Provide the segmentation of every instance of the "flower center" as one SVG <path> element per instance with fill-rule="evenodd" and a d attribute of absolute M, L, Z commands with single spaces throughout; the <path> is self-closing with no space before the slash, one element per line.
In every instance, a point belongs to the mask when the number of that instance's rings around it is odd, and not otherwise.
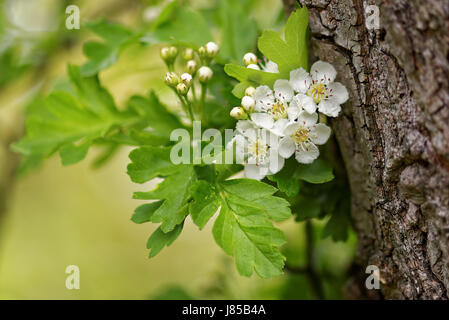
<path fill-rule="evenodd" d="M 291 136 L 294 141 L 301 144 L 309 140 L 309 136 L 310 130 L 302 127 L 301 127 L 297 129 L 295 133 Z"/>
<path fill-rule="evenodd" d="M 314 102 L 316 103 L 320 103 L 320 102 L 328 97 L 328 89 L 326 85 L 320 82 L 318 82 L 312 84 L 306 94 L 312 98 L 313 98 Z"/>
<path fill-rule="evenodd" d="M 253 157 L 256 159 L 257 163 L 262 162 L 265 157 L 267 156 L 269 147 L 263 141 L 258 140 L 249 142 L 248 147 L 248 153 Z"/>
<path fill-rule="evenodd" d="M 282 101 L 276 101 L 276 102 L 271 108 L 269 112 L 273 117 L 274 120 L 277 120 L 287 118 L 287 109 Z"/>

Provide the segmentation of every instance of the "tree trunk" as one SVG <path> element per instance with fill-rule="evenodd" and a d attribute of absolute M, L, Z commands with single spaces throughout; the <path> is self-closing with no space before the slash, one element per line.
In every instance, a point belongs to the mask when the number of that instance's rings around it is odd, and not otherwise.
<path fill-rule="evenodd" d="M 447 299 L 449 287 L 449 55 L 449 2 L 445 0 L 386 0 L 382 1 L 344 0 L 299 0 L 300 4 L 308 7 L 310 12 L 311 52 L 315 58 L 332 63 L 338 71 L 337 79 L 349 89 L 350 99 L 344 106 L 342 114 L 331 122 L 345 162 L 352 193 L 352 215 L 359 242 L 356 261 L 363 269 L 368 265 L 375 265 L 380 269 L 381 295 L 389 299 Z M 365 13 L 366 6 L 375 4 L 380 10 L 380 29 L 369 30 L 364 22 L 376 12 Z M 294 8 L 294 0 L 284 0 L 287 12 Z M 365 282 L 357 283 L 362 288 Z"/>

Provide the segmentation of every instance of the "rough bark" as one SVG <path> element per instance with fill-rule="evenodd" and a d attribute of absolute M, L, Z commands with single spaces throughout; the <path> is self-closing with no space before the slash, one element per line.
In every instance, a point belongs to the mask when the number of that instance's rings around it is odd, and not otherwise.
<path fill-rule="evenodd" d="M 339 73 L 337 79 L 349 89 L 351 99 L 343 106 L 343 114 L 331 122 L 344 158 L 352 193 L 352 215 L 359 242 L 356 262 L 364 269 L 368 265 L 379 266 L 382 296 L 391 299 L 447 299 L 449 287 L 449 56 L 449 2 L 445 0 L 386 0 L 382 1 L 344 0 L 298 0 L 301 5 L 306 5 L 310 12 L 311 50 L 315 58 L 332 63 Z M 365 7 L 372 4 L 380 8 L 380 29 L 370 31 L 365 25 Z M 292 10 L 295 1 L 284 0 L 287 12 Z"/>

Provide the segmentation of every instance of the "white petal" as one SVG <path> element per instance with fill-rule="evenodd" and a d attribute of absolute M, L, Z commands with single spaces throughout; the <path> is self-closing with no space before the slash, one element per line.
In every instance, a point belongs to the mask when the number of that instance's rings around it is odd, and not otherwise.
<path fill-rule="evenodd" d="M 289 120 L 287 119 L 278 119 L 274 124 L 272 130 L 271 128 L 271 132 L 278 136 L 283 136 L 283 134 L 285 127 L 289 124 Z"/>
<path fill-rule="evenodd" d="M 316 61 L 312 66 L 310 70 L 310 73 L 313 80 L 327 84 L 334 81 L 337 73 L 334 67 L 329 63 L 321 61 Z"/>
<path fill-rule="evenodd" d="M 260 69 L 260 67 L 256 64 L 251 64 L 247 66 L 247 68 L 259 71 Z"/>
<path fill-rule="evenodd" d="M 302 108 L 295 105 L 291 105 L 293 104 L 293 100 L 292 102 L 287 110 L 288 118 L 291 121 L 295 121 L 298 117 L 302 110 Z"/>
<path fill-rule="evenodd" d="M 274 102 L 274 95 L 272 90 L 267 86 L 260 86 L 256 88 L 253 98 L 256 100 L 256 105 L 255 110 L 259 112 L 262 111 L 266 111 L 270 108 L 268 104 L 272 105 Z"/>
<path fill-rule="evenodd" d="M 246 164 L 244 170 L 245 177 L 251 179 L 260 180 L 264 178 L 268 172 L 268 168 L 263 166 L 261 166 L 254 164 Z"/>
<path fill-rule="evenodd" d="M 315 112 L 317 107 L 316 103 L 314 102 L 312 98 L 304 94 L 298 94 L 293 98 L 292 103 L 294 103 L 298 106 L 299 106 L 306 111 L 311 114 Z"/>
<path fill-rule="evenodd" d="M 236 130 L 243 134 L 244 134 L 246 130 L 250 129 L 254 129 L 255 127 L 253 123 L 251 121 L 247 120 L 238 120 L 236 126 Z"/>
<path fill-rule="evenodd" d="M 271 73 L 279 73 L 278 65 L 274 62 L 270 60 L 263 66 L 263 71 Z"/>
<path fill-rule="evenodd" d="M 330 100 L 324 100 L 319 103 L 318 108 L 319 112 L 331 117 L 337 117 L 339 113 L 341 110 L 341 106 L 334 101 Z"/>
<path fill-rule="evenodd" d="M 309 88 L 311 83 L 311 79 L 309 74 L 302 68 L 300 68 L 294 70 L 290 72 L 290 85 L 293 87 L 294 91 L 302 93 L 306 93 Z"/>
<path fill-rule="evenodd" d="M 328 88 L 332 90 L 330 100 L 333 100 L 337 102 L 337 104 L 342 104 L 346 102 L 348 100 L 349 96 L 348 92 L 345 86 L 338 82 L 333 82 L 328 84 Z"/>
<path fill-rule="evenodd" d="M 322 123 L 319 123 L 314 126 L 313 127 L 309 135 L 310 138 L 313 143 L 319 145 L 325 144 L 329 138 L 331 133 L 331 131 L 330 127 Z"/>
<path fill-rule="evenodd" d="M 319 149 L 312 143 L 303 143 L 302 145 L 298 146 L 295 156 L 296 160 L 300 163 L 302 163 L 306 164 L 311 163 L 316 159 L 318 158 L 319 154 Z"/>
<path fill-rule="evenodd" d="M 287 136 L 280 139 L 278 151 L 280 156 L 287 159 L 291 157 L 295 151 L 295 144 L 293 140 L 288 136 Z"/>
<path fill-rule="evenodd" d="M 274 84 L 274 89 L 275 97 L 285 102 L 289 102 L 292 100 L 294 93 L 293 89 L 290 84 L 288 80 L 282 79 L 278 79 Z"/>
<path fill-rule="evenodd" d="M 269 169 L 270 173 L 275 174 L 280 171 L 283 167 L 285 163 L 285 162 L 284 158 L 277 155 L 277 154 L 273 154 L 270 156 L 270 160 Z"/>
<path fill-rule="evenodd" d="M 252 121 L 258 126 L 262 127 L 263 128 L 270 129 L 273 127 L 274 123 L 274 121 L 271 115 L 267 113 L 252 113 L 250 116 Z"/>
<path fill-rule="evenodd" d="M 283 133 L 284 133 L 285 136 L 290 136 L 296 132 L 301 126 L 302 125 L 296 122 L 290 122 L 285 128 Z"/>
<path fill-rule="evenodd" d="M 301 126 L 310 127 L 317 123 L 318 118 L 318 114 L 317 113 L 313 113 L 311 114 L 305 111 L 303 111 L 299 114 L 298 118 L 298 122 Z"/>
<path fill-rule="evenodd" d="M 237 135 L 235 138 L 235 146 L 236 144 L 235 153 L 236 163 L 240 164 L 244 163 L 245 157 L 246 157 L 247 147 L 247 140 L 242 136 L 241 135 Z"/>

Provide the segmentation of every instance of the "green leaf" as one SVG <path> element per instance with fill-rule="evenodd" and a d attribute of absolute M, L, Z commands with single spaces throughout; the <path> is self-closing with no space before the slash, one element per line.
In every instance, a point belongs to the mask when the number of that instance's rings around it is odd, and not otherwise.
<path fill-rule="evenodd" d="M 130 31 L 118 24 L 114 23 L 109 23 L 102 20 L 87 24 L 88 28 L 102 38 L 105 42 L 88 42 L 84 45 L 83 50 L 84 53 L 89 60 L 81 67 L 81 74 L 84 76 L 92 76 L 114 64 L 118 59 L 120 53 L 123 48 L 134 41 L 136 41 L 138 37 Z"/>
<path fill-rule="evenodd" d="M 144 142 L 151 145 L 163 145 L 170 142 L 170 134 L 174 129 L 185 128 L 181 121 L 164 106 L 152 90 L 147 98 L 136 96 L 132 96 L 128 104 L 130 108 L 140 115 L 142 118 L 147 120 L 144 127 L 145 131 L 142 130 L 134 131 L 130 134 L 136 140 Z"/>
<path fill-rule="evenodd" d="M 208 25 L 203 16 L 198 12 L 179 4 L 164 11 L 164 17 L 155 24 L 153 26 L 152 30 L 141 39 L 142 42 L 149 44 L 168 42 L 187 46 L 198 47 L 205 44 L 213 39 Z"/>
<path fill-rule="evenodd" d="M 348 236 L 348 229 L 350 225 L 350 195 L 348 189 L 344 189 L 342 193 L 338 198 L 333 208 L 331 217 L 326 224 L 323 230 L 322 237 L 324 238 L 330 235 L 334 241 L 346 241 Z"/>
<path fill-rule="evenodd" d="M 182 231 L 183 227 L 183 222 L 175 227 L 172 231 L 165 233 L 160 226 L 153 234 L 152 234 L 148 240 L 147 245 L 147 249 L 150 249 L 149 257 L 151 258 L 155 256 L 166 246 L 170 246 L 178 237 Z"/>
<path fill-rule="evenodd" d="M 283 199 L 271 196 L 277 189 L 258 181 L 245 179 L 238 179 L 220 182 L 221 211 L 213 226 L 213 234 L 216 241 L 225 252 L 235 257 L 236 266 L 241 275 L 250 276 L 254 271 L 262 277 L 266 278 L 282 274 L 282 270 L 285 259 L 279 251 L 278 247 L 285 243 L 285 238 L 282 232 L 274 227 L 269 219 L 282 220 L 291 215 L 288 206 L 288 202 Z"/>
<path fill-rule="evenodd" d="M 273 86 L 274 82 L 279 79 L 284 78 L 284 75 L 279 73 L 271 73 L 252 69 L 237 65 L 231 64 L 226 64 L 224 70 L 229 76 L 233 77 L 241 82 L 248 82 L 253 83 L 257 85 L 264 85 Z"/>
<path fill-rule="evenodd" d="M 252 85 L 267 85 L 272 87 L 274 83 L 277 79 L 289 79 L 289 72 L 300 67 L 308 70 L 308 62 L 307 39 L 308 13 L 307 8 L 304 7 L 291 14 L 287 23 L 285 31 L 285 42 L 275 31 L 265 31 L 258 41 L 258 48 L 267 58 L 277 63 L 279 68 L 280 73 L 269 73 L 257 70 L 249 69 L 239 65 L 229 64 L 225 66 L 225 70 L 228 75 L 237 79 L 242 83 L 245 83 L 234 88 L 233 92 L 238 98 L 242 97 L 243 88 L 248 82 Z"/>
<path fill-rule="evenodd" d="M 63 91 L 55 91 L 48 96 L 39 107 L 31 110 L 26 122 L 26 136 L 12 147 L 27 157 L 41 158 L 49 156 L 59 150 L 64 165 L 72 164 L 81 160 L 86 156 L 88 148 L 98 140 L 107 137 L 113 129 L 131 126 L 139 120 L 136 114 L 128 111 L 122 112 L 118 111 L 111 96 L 100 84 L 97 77 L 81 78 L 79 67 L 69 66 L 68 70 L 71 83 L 74 89 L 74 94 Z"/>
<path fill-rule="evenodd" d="M 128 166 L 128 174 L 133 182 L 143 183 L 157 177 L 165 177 L 165 179 L 152 190 L 148 192 L 138 192 L 134 193 L 134 199 L 151 200 L 164 200 L 163 204 L 151 215 L 151 221 L 156 223 L 161 222 L 161 230 L 166 233 L 173 230 L 176 226 L 182 222 L 188 213 L 188 202 L 191 196 L 191 187 L 196 180 L 196 175 L 192 165 L 174 165 L 170 159 L 170 148 L 164 147 L 143 147 L 138 149 L 133 150 L 130 155 L 131 162 Z"/>
<path fill-rule="evenodd" d="M 151 218 L 155 211 L 162 205 L 164 201 L 160 200 L 161 201 L 157 201 L 150 203 L 145 204 L 138 207 L 132 217 L 131 220 L 136 223 L 139 224 L 151 221 Z"/>
<path fill-rule="evenodd" d="M 129 156 L 132 162 L 127 166 L 127 172 L 133 182 L 140 183 L 144 183 L 158 176 L 165 176 L 173 174 L 180 170 L 179 166 L 173 164 L 170 159 L 170 147 L 157 147 L 149 146 L 136 149 L 131 152 Z"/>
<path fill-rule="evenodd" d="M 210 191 L 214 188 L 209 183 L 203 180 L 201 180 L 196 182 L 193 186 L 192 191 L 193 200 L 190 204 L 189 211 L 193 221 L 201 230 L 205 226 L 209 219 L 215 214 L 218 209 L 220 205 L 220 201 L 216 193 Z"/>
<path fill-rule="evenodd" d="M 299 191 L 300 187 L 299 179 L 295 178 L 295 171 L 298 167 L 298 163 L 295 159 L 291 158 L 291 159 L 286 160 L 285 164 L 282 170 L 277 173 L 273 175 L 268 176 L 268 179 L 272 181 L 277 183 L 277 187 L 289 197 L 292 197 L 297 195 Z"/>
<path fill-rule="evenodd" d="M 138 192 L 134 193 L 134 199 L 151 200 L 165 199 L 164 203 L 155 211 L 151 218 L 151 221 L 157 223 L 161 222 L 161 230 L 166 233 L 173 230 L 174 228 L 184 220 L 188 213 L 188 202 L 191 196 L 190 189 L 196 178 L 193 166 L 179 166 L 179 171 L 169 176 L 154 189 L 148 192 Z"/>
<path fill-rule="evenodd" d="M 252 85 L 250 82 L 243 81 L 234 86 L 232 92 L 234 96 L 240 99 L 244 97 L 245 95 L 245 91 L 248 87 Z"/>
<path fill-rule="evenodd" d="M 259 39 L 258 42 L 258 48 L 267 58 L 277 63 L 281 73 L 288 73 L 297 68 L 301 67 L 307 70 L 308 65 L 307 56 L 307 40 L 308 12 L 307 7 L 304 6 L 291 14 L 286 24 L 285 33 L 285 42 L 275 31 L 265 31 Z"/>
<path fill-rule="evenodd" d="M 239 61 L 240 62 L 244 55 L 246 53 L 253 50 L 256 41 L 257 33 L 257 27 L 255 23 L 244 9 L 240 0 L 228 0 L 226 1 L 219 1 L 219 13 L 221 30 L 223 30 L 219 55 L 222 60 L 227 61 L 231 60 L 235 62 Z"/>
<path fill-rule="evenodd" d="M 296 48 L 285 43 L 277 33 L 273 31 L 265 31 L 259 39 L 258 42 L 258 47 L 261 52 L 270 60 L 274 61 L 278 64 L 279 70 L 282 73 L 288 74 L 290 71 L 295 69 L 299 67 L 299 56 Z"/>
<path fill-rule="evenodd" d="M 307 36 L 307 30 L 309 19 L 308 10 L 306 6 L 303 7 L 292 12 L 286 24 L 285 29 L 285 37 L 286 43 L 296 51 L 297 56 L 299 56 L 299 66 L 307 70 L 308 64 Z"/>
<path fill-rule="evenodd" d="M 301 195 L 296 199 L 295 208 L 296 217 L 295 220 L 298 221 L 302 221 L 313 218 L 319 218 L 322 213 L 322 199 L 319 197 L 309 197 Z"/>
<path fill-rule="evenodd" d="M 294 177 L 298 179 L 317 184 L 328 182 L 334 179 L 333 171 L 331 166 L 328 163 L 321 159 L 316 159 L 313 163 L 309 164 L 298 164 L 298 166 L 294 173 Z"/>

